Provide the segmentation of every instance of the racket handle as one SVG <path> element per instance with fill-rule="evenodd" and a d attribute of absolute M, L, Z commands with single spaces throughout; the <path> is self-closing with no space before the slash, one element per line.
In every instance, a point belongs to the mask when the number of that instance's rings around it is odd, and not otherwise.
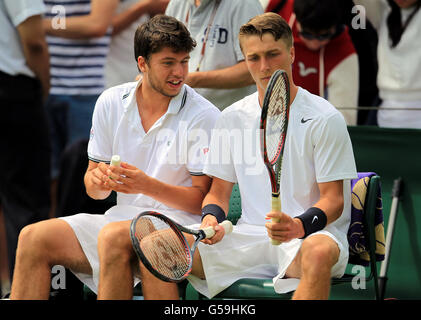
<path fill-rule="evenodd" d="M 279 195 L 277 196 L 272 196 L 271 203 L 271 210 L 274 212 L 281 212 L 281 206 L 280 197 Z M 271 240 L 272 245 L 280 245 L 281 242 L 277 240 L 273 239 L 271 239 Z M 277 218 L 272 218 L 272 222 L 276 222 L 275 223 L 279 222 L 279 219 Z"/>
<path fill-rule="evenodd" d="M 225 234 L 228 234 L 232 232 L 233 228 L 232 223 L 228 220 L 226 220 L 219 224 L 219 225 L 223 227 L 225 231 Z M 214 228 L 211 226 L 203 229 L 202 229 L 204 232 L 206 236 L 206 238 L 210 238 L 214 236 L 215 232 Z"/>
<path fill-rule="evenodd" d="M 120 156 L 118 155 L 113 155 L 111 159 L 110 165 L 112 165 L 118 167 L 120 166 L 121 160 Z"/>

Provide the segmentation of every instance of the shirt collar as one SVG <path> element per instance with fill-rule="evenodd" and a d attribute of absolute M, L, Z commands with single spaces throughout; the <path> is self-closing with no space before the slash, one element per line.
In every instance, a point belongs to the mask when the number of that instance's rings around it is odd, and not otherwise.
<path fill-rule="evenodd" d="M 177 114 L 184 106 L 186 102 L 187 96 L 187 89 L 185 84 L 184 84 L 178 95 L 177 95 L 171 99 L 166 113 L 171 114 Z M 126 99 L 124 106 L 125 111 L 126 111 L 132 107 L 137 105 L 136 98 L 136 94 L 137 90 L 142 82 L 141 78 L 137 83 L 135 87 L 132 88 L 130 92 L 125 94 L 122 99 Z"/>
<path fill-rule="evenodd" d="M 184 84 L 178 95 L 172 98 L 170 101 L 167 113 L 172 114 L 177 114 L 184 106 L 186 102 L 187 94 L 186 84 L 185 86 Z"/>

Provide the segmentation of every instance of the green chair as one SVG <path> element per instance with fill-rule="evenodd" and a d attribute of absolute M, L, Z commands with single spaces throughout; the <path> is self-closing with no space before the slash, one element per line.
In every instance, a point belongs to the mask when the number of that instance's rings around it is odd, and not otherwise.
<path fill-rule="evenodd" d="M 369 245 L 367 248 L 370 260 L 368 269 L 369 275 L 363 278 L 359 278 L 359 281 L 365 281 L 366 285 L 370 283 L 373 288 L 374 293 L 371 297 L 378 299 L 380 298 L 378 283 L 378 276 L 376 262 L 375 214 L 378 201 L 378 192 L 380 185 L 380 177 L 376 175 L 369 180 L 363 212 L 364 235 Z M 291 299 L 293 292 L 282 294 L 277 294 L 274 290 L 272 279 L 258 279 L 246 278 L 237 281 L 229 287 L 217 295 L 214 299 Z M 347 273 L 341 279 L 332 279 L 331 298 L 336 299 L 334 295 L 337 288 L 339 292 L 345 290 L 345 299 L 353 298 L 357 299 L 361 298 L 360 292 L 352 287 L 352 282 L 356 275 Z M 233 223 L 237 222 L 241 214 L 241 200 L 238 186 L 235 185 L 232 192 L 228 217 Z M 196 292 L 192 286 L 188 284 L 186 290 L 187 297 L 192 298 L 203 299 L 204 296 Z M 349 264 L 347 268 L 347 271 L 354 266 Z"/>

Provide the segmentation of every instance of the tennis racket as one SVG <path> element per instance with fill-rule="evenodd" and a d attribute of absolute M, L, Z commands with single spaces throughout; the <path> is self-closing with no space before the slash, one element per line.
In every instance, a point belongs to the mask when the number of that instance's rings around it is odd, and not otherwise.
<path fill-rule="evenodd" d="M 282 162 L 288 124 L 290 101 L 290 89 L 288 77 L 286 72 L 282 70 L 276 70 L 272 75 L 265 93 L 262 109 L 260 127 L 261 131 L 261 150 L 264 162 L 267 168 L 269 173 L 272 190 L 271 210 L 275 212 L 281 212 L 280 190 L 280 186 Z M 271 239 L 272 244 L 279 245 L 279 241 Z M 278 219 L 274 218 L 272 222 L 278 222 Z"/>
<path fill-rule="evenodd" d="M 180 225 L 164 215 L 153 211 L 147 211 L 140 214 L 132 220 L 130 230 L 130 235 L 134 250 L 141 261 L 148 270 L 156 277 L 164 281 L 171 282 L 179 282 L 186 278 L 190 273 L 192 269 L 194 251 L 201 240 L 207 238 L 211 238 L 215 233 L 214 228 L 210 227 L 203 229 L 195 230 L 184 227 Z M 226 235 L 232 231 L 232 225 L 230 221 L 226 220 L 219 224 L 224 227 Z M 182 232 L 196 236 L 195 240 L 191 247 Z"/>

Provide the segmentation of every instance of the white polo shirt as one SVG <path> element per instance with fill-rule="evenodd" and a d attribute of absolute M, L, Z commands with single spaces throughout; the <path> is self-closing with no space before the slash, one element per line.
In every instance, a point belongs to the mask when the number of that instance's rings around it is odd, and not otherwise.
<path fill-rule="evenodd" d="M 0 2 L 0 56 L 0 71 L 14 76 L 20 74 L 35 77 L 35 76 L 31 69 L 27 66 L 22 47 L 19 35 L 16 28 L 23 22 L 32 16 L 41 15 L 45 12 L 45 7 L 42 0 L 5 0 Z"/>
<path fill-rule="evenodd" d="M 343 116 L 326 100 L 310 93 L 306 89 L 299 88 L 297 95 L 290 107 L 290 114 L 282 167 L 280 193 L 283 212 L 293 217 L 301 214 L 319 200 L 320 196 L 317 183 L 352 179 L 357 177 L 352 147 Z M 234 104 L 223 111 L 215 126 L 204 171 L 208 175 L 217 177 L 234 183 L 238 182 L 241 196 L 242 214 L 238 224 L 246 223 L 252 225 L 262 226 L 262 232 L 266 232 L 264 227 L 266 214 L 270 211 L 271 197 L 271 188 L 269 176 L 260 151 L 260 121 L 261 109 L 258 102 L 257 92 Z M 350 185 L 349 181 L 344 184 L 344 210 L 340 218 L 325 228 L 339 238 L 342 243 L 347 244 L 346 235 L 350 219 L 351 197 Z"/>
<path fill-rule="evenodd" d="M 136 76 L 139 74 L 136 61 L 134 54 L 134 35 L 139 25 L 140 25 L 148 21 L 150 17 L 146 12 L 130 25 L 116 35 L 112 36 L 105 66 L 105 86 L 108 88 L 128 82 L 135 81 Z M 123 12 L 139 1 L 140 0 L 124 0 L 119 2 L 116 12 L 117 15 Z"/>
<path fill-rule="evenodd" d="M 131 164 L 144 171 L 147 175 L 169 184 L 181 186 L 192 186 L 191 175 L 202 175 L 205 156 L 209 149 L 210 133 L 220 112 L 217 108 L 185 84 L 178 95 L 171 100 L 167 112 L 145 133 L 138 110 L 136 100 L 136 88 L 140 85 L 141 81 L 127 83 L 108 89 L 99 97 L 94 110 L 91 133 L 88 149 L 89 159 L 96 162 L 104 162 L 109 163 L 112 155 L 116 154 L 120 155 L 122 161 Z M 131 205 L 161 212 L 177 220 L 189 224 L 200 222 L 200 216 L 187 213 L 168 207 L 150 197 L 140 194 L 132 195 L 117 193 L 117 205 Z"/>

